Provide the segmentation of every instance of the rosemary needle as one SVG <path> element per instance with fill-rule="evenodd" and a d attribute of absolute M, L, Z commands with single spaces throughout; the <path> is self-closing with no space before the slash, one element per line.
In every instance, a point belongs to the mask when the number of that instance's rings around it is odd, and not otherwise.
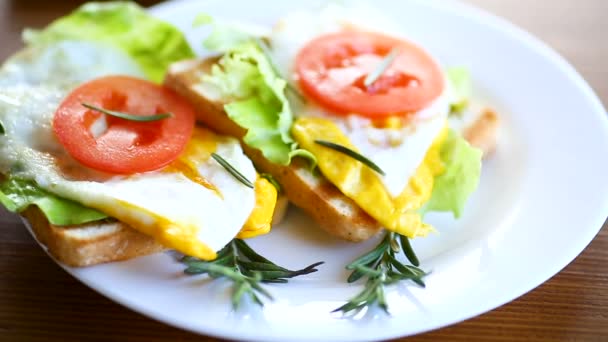
<path fill-rule="evenodd" d="M 420 263 L 412 248 L 408 238 L 400 234 L 400 238 L 401 246 L 407 259 L 415 266 L 419 266 L 421 264 Z"/>
<path fill-rule="evenodd" d="M 347 155 L 352 158 L 362 163 L 370 168 L 375 171 L 384 176 L 385 174 L 383 170 L 373 162 L 369 159 L 362 155 L 342 145 L 323 140 L 315 140 L 315 143 L 342 153 Z"/>
<path fill-rule="evenodd" d="M 82 107 L 83 106 L 89 109 L 93 110 L 112 116 L 120 118 L 127 120 L 139 122 L 147 122 L 156 121 L 168 118 L 174 115 L 171 113 L 162 113 L 151 115 L 138 115 L 120 112 L 106 109 L 99 107 L 86 103 L 82 103 Z"/>
<path fill-rule="evenodd" d="M 253 183 L 247 179 L 244 175 L 237 170 L 231 165 L 222 157 L 215 153 L 210 154 L 213 158 L 215 160 L 225 169 L 236 179 L 246 186 L 253 189 L 254 187 Z"/>
<path fill-rule="evenodd" d="M 364 80 L 364 85 L 367 87 L 371 86 L 391 65 L 395 59 L 399 54 L 399 49 L 394 48 L 378 65 L 372 72 L 368 74 Z"/>

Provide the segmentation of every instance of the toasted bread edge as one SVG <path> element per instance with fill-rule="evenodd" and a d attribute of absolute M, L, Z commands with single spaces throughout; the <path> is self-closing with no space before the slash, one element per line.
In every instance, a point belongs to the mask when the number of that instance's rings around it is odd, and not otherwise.
<path fill-rule="evenodd" d="M 63 227 L 50 224 L 42 211 L 37 206 L 31 206 L 21 213 L 28 222 L 37 240 L 46 247 L 49 253 L 57 260 L 69 266 L 78 267 L 123 260 L 154 253 L 166 249 L 151 237 L 137 231 L 121 222 L 94 222 L 80 225 Z M 92 234 L 88 233 L 91 229 L 97 230 Z"/>

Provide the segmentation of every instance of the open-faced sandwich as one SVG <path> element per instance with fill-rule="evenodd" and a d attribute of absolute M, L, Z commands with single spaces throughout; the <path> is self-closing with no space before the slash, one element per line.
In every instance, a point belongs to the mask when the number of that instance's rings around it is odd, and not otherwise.
<path fill-rule="evenodd" d="M 468 72 L 461 68 L 445 69 L 423 48 L 390 30 L 381 31 L 390 21 L 359 7 L 351 8 L 331 5 L 318 12 L 297 12 L 283 18 L 267 36 L 257 37 L 228 24 L 218 22 L 206 42 L 206 48 L 220 52 L 219 56 L 201 60 L 180 62 L 171 66 L 165 84 L 195 104 L 198 119 L 219 132 L 241 138 L 246 152 L 260 169 L 273 175 L 282 186 L 290 201 L 305 210 L 328 232 L 345 240 L 362 241 L 374 235 L 383 228 L 411 238 L 425 235 L 433 229 L 422 221 L 424 213 L 430 211 L 450 211 L 459 216 L 470 193 L 476 189 L 480 172 L 482 152 L 491 152 L 495 142 L 497 116 L 490 110 L 473 107 L 468 98 Z M 315 162 L 319 172 L 312 171 Z"/>
<path fill-rule="evenodd" d="M 337 237 L 354 242 L 363 241 L 384 230 L 384 236 L 375 248 L 346 266 L 351 272 L 348 282 L 367 279 L 365 289 L 336 311 L 351 312 L 375 303 L 386 309 L 384 286 L 400 280 L 411 280 L 423 286 L 424 271 L 418 268 L 419 262 L 408 239 L 426 235 L 435 229 L 424 221 L 425 213 L 433 211 L 451 212 L 456 217 L 460 216 L 470 195 L 478 186 L 482 155 L 493 151 L 499 119 L 494 112 L 470 100 L 470 81 L 467 68 L 444 69 L 429 52 L 400 32 L 391 21 L 368 7 L 345 7 L 330 3 L 321 10 L 294 12 L 281 19 L 268 34 L 257 35 L 226 22 L 216 22 L 204 46 L 217 54 L 205 59 L 179 62 L 171 66 L 164 83 L 189 100 L 197 110 L 197 119 L 221 133 L 240 138 L 245 152 L 261 171 L 271 174 L 278 182 L 291 202 L 313 217 L 324 230 Z M 406 264 L 396 256 L 401 249 L 411 264 Z M 203 16 L 201 21 L 212 22 L 211 18 Z"/>
<path fill-rule="evenodd" d="M 192 51 L 181 32 L 169 24 L 151 17 L 136 5 L 128 3 L 91 3 L 56 21 L 44 30 L 26 32 L 26 47 L 8 60 L 0 70 L 0 201 L 5 207 L 26 217 L 37 238 L 57 260 L 72 266 L 83 266 L 135 257 L 170 248 L 191 256 L 209 260 L 235 237 L 250 237 L 269 232 L 277 198 L 277 191 L 271 183 L 258 175 L 251 161 L 244 155 L 237 139 L 216 134 L 203 127 L 195 126 L 195 110 L 188 102 L 171 90 L 159 84 L 169 63 L 193 57 Z"/>
<path fill-rule="evenodd" d="M 234 282 L 234 305 L 247 292 L 258 303 L 259 281 L 285 282 L 287 278 L 314 272 L 318 263 L 297 271 L 286 270 L 257 254 L 240 239 L 266 234 L 284 209 L 277 209 L 278 189 L 330 234 L 355 243 L 385 232 L 378 246 L 349 265 L 351 282 L 367 276 L 367 289 L 338 310 L 348 312 L 376 302 L 386 309 L 382 286 L 405 278 L 422 285 L 423 272 L 408 239 L 426 235 L 434 229 L 423 220 L 428 211 L 446 211 L 460 217 L 468 198 L 478 185 L 482 155 L 494 149 L 498 119 L 495 113 L 471 101 L 468 70 L 461 68 L 444 69 L 430 53 L 393 28 L 389 21 L 366 8 L 349 8 L 331 4 L 318 12 L 295 12 L 282 19 L 268 34 L 257 35 L 218 21 L 204 45 L 216 55 L 196 60 L 182 33 L 172 26 L 150 16 L 134 4 L 122 3 L 89 3 L 41 31 L 26 31 L 26 47 L 7 61 L 0 70 L 0 201 L 5 207 L 26 217 L 36 237 L 57 260 L 76 267 L 136 257 L 169 248 L 185 254 L 186 273 L 225 276 Z M 401 248 L 412 265 L 406 265 L 396 257 Z"/>

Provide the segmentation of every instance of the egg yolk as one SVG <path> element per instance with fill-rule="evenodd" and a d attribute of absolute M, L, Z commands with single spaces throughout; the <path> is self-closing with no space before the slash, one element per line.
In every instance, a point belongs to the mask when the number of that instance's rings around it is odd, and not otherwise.
<path fill-rule="evenodd" d="M 166 218 L 155 213 L 125 201 L 117 200 L 118 205 L 109 205 L 105 208 L 99 208 L 111 216 L 116 217 L 120 217 L 120 220 L 135 229 L 143 233 L 152 237 L 157 241 L 164 246 L 175 249 L 182 253 L 196 257 L 205 260 L 210 260 L 215 259 L 217 255 L 215 251 L 197 238 L 198 228 L 192 224 L 177 224 L 172 222 Z"/>
<path fill-rule="evenodd" d="M 175 223 L 153 212 L 124 201 L 119 201 L 118 205 L 110 205 L 100 209 L 112 216 L 118 217 L 133 228 L 155 238 L 158 242 L 167 247 L 176 249 L 182 253 L 205 260 L 211 260 L 216 258 L 216 252 L 197 237 L 199 229 L 195 224 Z M 164 172 L 180 173 L 193 182 L 218 193 L 222 197 L 217 188 L 196 171 L 200 165 L 205 163 L 216 149 L 221 136 L 197 126 L 189 143 L 178 159 L 161 171 Z M 257 176 L 254 186 L 256 203 L 253 209 L 238 235 L 239 238 L 249 238 L 268 233 L 270 229 L 277 198 L 277 189 L 265 179 Z"/>
<path fill-rule="evenodd" d="M 255 188 L 255 195 L 256 201 L 254 209 L 248 219 L 239 233 L 237 237 L 242 239 L 246 238 L 250 238 L 261 235 L 266 234 L 270 231 L 278 194 L 276 188 L 266 179 L 258 176 L 254 186 Z"/>
<path fill-rule="evenodd" d="M 313 117 L 301 117 L 293 124 L 292 133 L 299 145 L 316 156 L 320 170 L 327 179 L 340 189 L 343 194 L 350 198 L 388 230 L 392 231 L 411 238 L 427 235 L 434 228 L 422 222 L 422 217 L 418 212 L 422 205 L 430 199 L 435 177 L 444 171 L 444 167 L 440 157 L 440 149 L 448 131 L 446 126 L 436 138 L 427 152 L 423 161 L 409 181 L 404 190 L 397 197 L 392 197 L 387 190 L 376 172 L 360 162 L 345 154 L 315 143 L 315 140 L 324 140 L 339 144 L 355 151 L 357 150 L 338 126 L 331 121 L 323 118 Z"/>
<path fill-rule="evenodd" d="M 390 116 L 390 117 L 378 119 L 372 121 L 373 126 L 377 128 L 389 129 L 393 129 L 396 130 L 401 129 L 404 125 L 404 119 L 400 117 L 396 116 Z"/>
<path fill-rule="evenodd" d="M 163 169 L 163 172 L 173 173 L 178 172 L 192 181 L 213 191 L 221 197 L 219 189 L 198 173 L 197 167 L 201 163 L 206 162 L 217 147 L 217 139 L 215 134 L 207 130 L 196 127 L 193 132 L 191 139 L 184 150 L 176 160 Z"/>
<path fill-rule="evenodd" d="M 137 208 L 133 204 L 121 201 L 120 205 L 107 208 L 111 211 L 124 210 L 121 220 L 142 232 L 153 237 L 161 244 L 175 249 L 185 254 L 205 260 L 211 260 L 216 258 L 216 252 L 200 241 L 197 237 L 198 229 L 193 225 L 177 225 L 163 217 L 142 208 Z M 277 198 L 277 189 L 265 179 L 258 176 L 254 186 L 256 203 L 254 208 L 238 235 L 237 238 L 250 238 L 268 233 L 270 229 Z M 141 224 L 147 220 L 142 220 L 140 215 L 144 215 L 154 218 L 150 224 Z"/>

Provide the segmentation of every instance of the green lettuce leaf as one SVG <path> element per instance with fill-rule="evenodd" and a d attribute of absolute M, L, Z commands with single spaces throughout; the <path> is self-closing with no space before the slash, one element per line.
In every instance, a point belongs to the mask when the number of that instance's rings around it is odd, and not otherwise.
<path fill-rule="evenodd" d="M 134 59 L 149 79 L 156 82 L 161 82 L 168 66 L 172 62 L 193 57 L 194 53 L 182 33 L 172 25 L 151 16 L 136 4 L 128 2 L 111 2 L 99 3 L 91 2 L 80 7 L 70 14 L 55 21 L 43 30 L 39 31 L 28 30 L 24 35 L 27 44 L 46 44 L 64 40 L 80 40 L 104 43 L 122 50 Z"/>
<path fill-rule="evenodd" d="M 443 211 L 452 212 L 455 218 L 460 217 L 469 196 L 478 186 L 481 169 L 481 164 L 482 152 L 478 149 L 471 146 L 467 141 L 451 129 L 442 147 L 440 155 L 445 167 L 445 172 L 436 177 L 431 197 L 423 209 L 423 212 L 436 211 Z"/>
<path fill-rule="evenodd" d="M 294 156 L 301 156 L 311 160 L 314 166 L 315 159 L 313 155 L 307 151 L 298 148 L 290 133 L 293 117 L 285 91 L 287 85 L 286 81 L 277 75 L 271 63 L 256 41 L 252 39 L 243 41 L 243 37 L 233 32 L 239 32 L 229 29 L 222 31 L 215 31 L 206 42 L 206 46 L 218 49 L 227 49 L 226 53 L 211 69 L 210 74 L 202 76 L 201 81 L 216 88 L 224 99 L 229 100 L 224 108 L 230 118 L 236 123 L 248 131 L 243 140 L 249 146 L 260 150 L 267 159 L 276 164 L 288 165 Z M 223 36 L 222 32 L 230 32 Z"/>
<path fill-rule="evenodd" d="M 455 112 L 458 113 L 465 109 L 468 103 L 472 91 L 471 76 L 468 68 L 464 67 L 451 67 L 446 70 L 448 80 L 452 90 L 452 95 L 451 112 Z"/>
<path fill-rule="evenodd" d="M 4 205 L 9 211 L 16 212 L 21 212 L 31 205 L 37 205 L 45 215 L 51 224 L 61 226 L 81 224 L 108 218 L 106 214 L 93 209 L 87 208 L 76 202 L 58 197 L 48 192 L 41 189 L 32 181 L 15 178 L 10 178 L 0 183 L 0 204 Z"/>

